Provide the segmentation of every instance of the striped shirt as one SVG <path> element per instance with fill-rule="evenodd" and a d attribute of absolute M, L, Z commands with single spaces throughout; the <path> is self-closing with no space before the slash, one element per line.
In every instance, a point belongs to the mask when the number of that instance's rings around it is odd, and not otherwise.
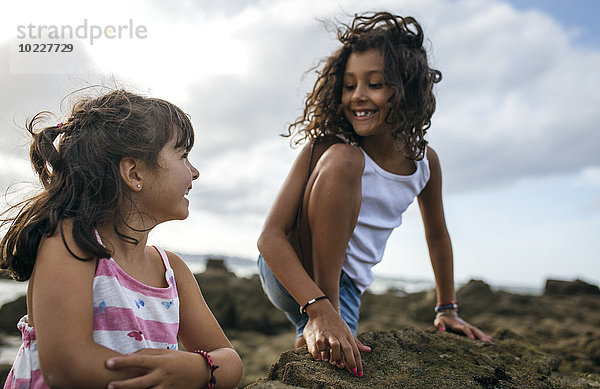
<path fill-rule="evenodd" d="M 166 254 L 162 249 L 155 247 L 161 257 L 165 267 L 165 278 L 169 287 L 161 288 L 145 285 L 127 274 L 112 258 L 103 258 L 99 260 L 93 282 L 93 338 L 96 343 L 123 354 L 137 351 L 143 348 L 159 348 L 178 349 L 177 336 L 179 325 L 179 300 L 174 275 Z M 3 389 L 32 388 L 49 388 L 44 381 L 40 370 L 35 329 L 28 324 L 26 315 L 16 325 L 22 333 L 22 344 Z"/>

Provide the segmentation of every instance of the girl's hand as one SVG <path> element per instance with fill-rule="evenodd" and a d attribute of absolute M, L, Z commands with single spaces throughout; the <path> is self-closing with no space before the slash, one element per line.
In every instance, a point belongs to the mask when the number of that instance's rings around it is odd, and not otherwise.
<path fill-rule="evenodd" d="M 371 351 L 370 347 L 363 345 L 353 334 L 348 326 L 337 311 L 329 304 L 316 304 L 310 307 L 311 310 L 308 321 L 303 332 L 303 336 L 306 342 L 309 353 L 317 360 L 327 361 L 333 365 L 346 369 L 351 373 L 361 377 L 363 370 L 360 353 Z"/>
<path fill-rule="evenodd" d="M 441 312 L 436 315 L 436 317 L 433 324 L 441 331 L 448 329 L 454 332 L 463 333 L 472 339 L 479 339 L 484 341 L 491 342 L 492 338 L 476 327 L 470 324 L 458 316 L 457 312 Z"/>
<path fill-rule="evenodd" d="M 184 351 L 163 349 L 142 349 L 134 353 L 108 359 L 105 366 L 111 370 L 117 370 L 125 368 L 140 368 L 146 370 L 146 374 L 130 379 L 110 382 L 108 388 L 113 389 L 172 388 L 203 388 L 208 381 L 209 374 L 207 365 L 202 356 Z"/>

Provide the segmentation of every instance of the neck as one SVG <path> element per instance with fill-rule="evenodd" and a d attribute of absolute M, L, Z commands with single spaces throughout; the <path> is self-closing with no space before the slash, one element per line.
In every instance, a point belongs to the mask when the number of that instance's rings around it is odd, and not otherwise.
<path fill-rule="evenodd" d="M 380 162 L 400 157 L 404 158 L 404 154 L 400 149 L 395 139 L 389 131 L 384 133 L 363 138 L 361 145 L 370 158 L 377 162 Z"/>
<path fill-rule="evenodd" d="M 121 261 L 135 260 L 144 255 L 144 251 L 147 243 L 149 231 L 137 231 L 123 225 L 118 226 L 117 228 L 119 232 L 131 238 L 135 239 L 138 243 L 134 244 L 121 238 L 117 233 L 112 222 L 98 225 L 97 230 L 101 238 L 103 243 L 112 253 L 113 259 Z M 141 229 L 137 227 L 131 226 L 137 229 Z"/>

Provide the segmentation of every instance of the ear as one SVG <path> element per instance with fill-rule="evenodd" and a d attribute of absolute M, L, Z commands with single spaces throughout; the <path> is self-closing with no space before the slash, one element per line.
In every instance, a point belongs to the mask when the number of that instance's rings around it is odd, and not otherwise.
<path fill-rule="evenodd" d="M 128 188 L 135 192 L 141 191 L 143 182 L 142 183 L 141 168 L 141 161 L 133 158 L 126 157 L 121 159 L 119 166 L 120 170 L 120 174 L 122 179 Z"/>

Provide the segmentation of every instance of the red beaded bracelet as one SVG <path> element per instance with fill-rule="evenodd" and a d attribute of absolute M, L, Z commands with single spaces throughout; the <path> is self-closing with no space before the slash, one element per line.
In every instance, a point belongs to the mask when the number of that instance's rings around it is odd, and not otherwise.
<path fill-rule="evenodd" d="M 208 365 L 210 372 L 210 374 L 207 386 L 208 389 L 213 389 L 216 384 L 216 378 L 214 375 L 214 371 L 219 367 L 218 365 L 214 365 L 214 363 L 211 357 L 206 351 L 202 350 L 194 350 L 193 352 L 201 355 L 206 361 Z"/>

